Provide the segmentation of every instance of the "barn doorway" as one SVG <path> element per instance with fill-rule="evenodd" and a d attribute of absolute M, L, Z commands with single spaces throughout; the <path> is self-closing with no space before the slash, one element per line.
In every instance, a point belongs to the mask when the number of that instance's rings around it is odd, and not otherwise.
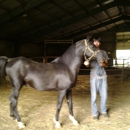
<path fill-rule="evenodd" d="M 130 32 L 118 32 L 116 35 L 116 39 L 117 41 L 116 46 L 116 50 L 117 64 L 121 64 L 119 65 L 126 64 L 130 64 Z"/>

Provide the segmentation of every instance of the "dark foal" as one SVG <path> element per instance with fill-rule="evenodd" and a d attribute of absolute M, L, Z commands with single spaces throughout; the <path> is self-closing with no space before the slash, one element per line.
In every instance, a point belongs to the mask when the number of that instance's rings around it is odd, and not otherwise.
<path fill-rule="evenodd" d="M 61 126 L 59 122 L 59 115 L 64 97 L 66 96 L 68 103 L 69 112 L 70 116 L 69 117 L 71 121 L 72 121 L 74 125 L 78 125 L 78 123 L 75 119 L 73 115 L 72 93 L 72 89 L 75 85 L 77 79 L 77 75 L 80 69 L 83 60 L 83 56 L 91 57 L 92 55 L 99 61 L 103 61 L 102 53 L 100 51 L 95 55 L 93 55 L 97 50 L 97 48 L 88 40 L 90 39 L 84 39 L 86 40 L 81 40 L 74 44 L 70 46 L 67 50 L 62 56 L 57 58 L 53 61 L 49 63 L 44 64 L 42 63 L 38 63 L 34 61 L 24 57 L 10 58 L 4 57 L 0 57 L 0 77 L 1 81 L 7 75 L 9 79 L 12 87 L 12 92 L 10 96 L 10 116 L 17 120 L 20 128 L 24 128 L 25 127 L 23 123 L 21 121 L 17 108 L 17 103 L 20 90 L 24 84 L 32 87 L 38 90 L 48 91 L 51 90 L 55 90 L 59 92 L 57 106 L 56 114 L 54 119 L 55 125 L 58 128 L 62 127 Z"/>

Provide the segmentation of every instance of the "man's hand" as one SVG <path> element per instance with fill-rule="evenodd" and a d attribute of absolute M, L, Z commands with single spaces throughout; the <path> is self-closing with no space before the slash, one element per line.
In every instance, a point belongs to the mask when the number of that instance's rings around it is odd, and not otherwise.
<path fill-rule="evenodd" d="M 99 65 L 106 68 L 108 67 L 108 60 L 104 61 L 106 62 L 99 62 Z"/>

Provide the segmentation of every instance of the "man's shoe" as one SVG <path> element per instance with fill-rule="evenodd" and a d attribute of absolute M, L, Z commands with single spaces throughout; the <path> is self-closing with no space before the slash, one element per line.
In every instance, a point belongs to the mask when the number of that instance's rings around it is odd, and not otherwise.
<path fill-rule="evenodd" d="M 94 121 L 95 120 L 99 120 L 99 116 L 93 116 Z"/>
<path fill-rule="evenodd" d="M 108 113 L 101 114 L 105 117 L 108 118 L 109 118 L 109 117 Z"/>

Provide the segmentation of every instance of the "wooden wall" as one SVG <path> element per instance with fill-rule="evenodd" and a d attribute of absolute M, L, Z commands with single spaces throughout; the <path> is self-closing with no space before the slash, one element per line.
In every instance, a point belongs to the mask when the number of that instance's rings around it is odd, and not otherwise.
<path fill-rule="evenodd" d="M 109 32 L 104 33 L 100 34 L 101 40 L 101 49 L 102 49 L 108 52 L 110 54 L 108 55 L 112 55 L 110 56 L 115 58 L 116 56 L 116 34 Z"/>
<path fill-rule="evenodd" d="M 14 55 L 14 43 L 9 41 L 4 40 L 0 40 L 0 56 L 2 56 L 13 57 Z"/>
<path fill-rule="evenodd" d="M 7 40 L 0 40 L 0 56 L 14 57 L 23 56 L 27 57 L 31 58 L 29 57 L 43 56 L 43 53 L 44 49 L 42 48 L 42 44 L 23 44 L 19 45 L 18 43 L 6 41 Z"/>
<path fill-rule="evenodd" d="M 23 44 L 19 46 L 19 50 L 18 55 L 20 56 L 24 56 L 29 58 L 32 57 L 42 56 L 43 54 L 44 48 L 43 50 L 42 44 Z"/>
<path fill-rule="evenodd" d="M 24 44 L 20 44 L 12 42 L 11 42 L 4 40 L 0 40 L 0 56 L 4 56 L 2 55 L 9 57 L 25 56 L 26 57 L 35 57 L 44 56 L 44 40 L 43 43 L 31 44 L 28 43 Z M 109 32 L 104 32 L 106 33 L 102 33 L 98 35 L 102 38 L 101 39 L 102 42 L 101 49 L 105 50 L 110 53 L 112 57 L 115 57 L 116 45 L 116 34 Z M 67 49 L 65 45 L 57 47 L 59 46 L 57 45 L 52 45 L 52 47 L 49 46 L 51 45 L 47 45 L 46 48 L 48 50 L 46 50 L 49 55 L 54 55 L 52 54 L 53 52 L 55 56 L 59 54 L 56 53 L 60 53 L 60 55 L 65 52 L 61 52 L 61 50 L 65 50 L 64 51 Z M 57 48 L 57 52 L 56 50 Z"/>

